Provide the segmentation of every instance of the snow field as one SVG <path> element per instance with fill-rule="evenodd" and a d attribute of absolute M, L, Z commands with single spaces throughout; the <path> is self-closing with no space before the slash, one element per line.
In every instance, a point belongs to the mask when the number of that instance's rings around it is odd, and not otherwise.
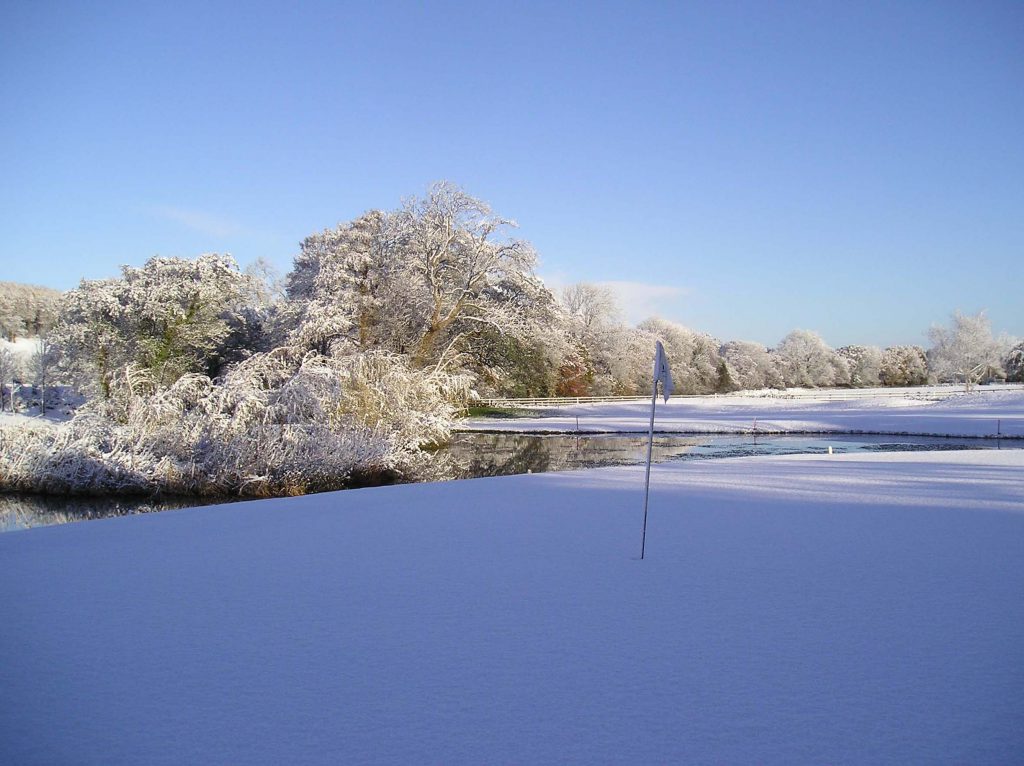
<path fill-rule="evenodd" d="M 997 436 L 1024 437 L 1024 391 L 986 392 L 933 401 L 913 397 L 876 399 L 868 398 L 846 401 L 807 401 L 752 397 L 731 397 L 658 400 L 655 429 L 664 432 L 717 433 L 752 432 L 776 433 L 799 432 L 855 432 L 959 436 Z M 651 407 L 648 402 L 598 403 L 558 408 L 534 418 L 496 419 L 479 418 L 462 421 L 458 427 L 463 430 L 546 431 L 573 432 L 579 426 L 580 431 L 603 432 L 647 432 Z"/>
<path fill-rule="evenodd" d="M 733 459 L 653 467 L 647 559 L 639 562 L 643 467 L 634 467 L 380 488 L 238 504 L 16 532 L 0 536 L 0 568 L 8 575 L 0 592 L 0 762 L 24 764 L 335 763 L 1014 763 L 1024 751 L 1024 450 Z"/>

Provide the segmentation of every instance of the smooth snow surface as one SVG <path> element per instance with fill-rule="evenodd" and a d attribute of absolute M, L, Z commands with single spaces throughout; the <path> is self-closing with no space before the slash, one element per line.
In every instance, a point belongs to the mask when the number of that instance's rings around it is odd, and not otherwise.
<path fill-rule="evenodd" d="M 1020 764 L 1024 754 L 1024 451 L 739 458 L 653 467 L 647 560 L 639 561 L 643 467 L 400 486 L 204 508 L 16 532 L 0 536 L 0 653 L 0 764 L 542 763 Z"/>
<path fill-rule="evenodd" d="M 936 401 L 918 398 L 912 393 L 900 398 L 867 398 L 844 401 L 804 401 L 752 396 L 733 396 L 671 399 L 657 404 L 655 429 L 662 432 L 725 433 L 855 432 L 952 436 L 1003 436 L 1024 437 L 1024 391 L 983 391 Z M 648 402 L 583 404 L 551 410 L 536 418 L 495 419 L 480 418 L 461 421 L 458 428 L 466 430 L 543 431 L 574 432 L 578 426 L 580 431 L 621 432 L 647 432 L 651 406 Z"/>

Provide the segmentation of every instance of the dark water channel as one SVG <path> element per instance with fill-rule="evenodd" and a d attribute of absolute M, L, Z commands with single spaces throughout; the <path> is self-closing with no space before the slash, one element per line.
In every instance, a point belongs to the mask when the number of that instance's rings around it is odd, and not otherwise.
<path fill-rule="evenodd" d="M 568 470 L 644 463 L 648 438 L 642 435 L 536 435 L 509 433 L 459 433 L 454 436 L 450 445 L 438 451 L 451 465 L 451 471 L 457 479 Z M 834 453 L 1024 448 L 1024 440 L 961 439 L 937 437 L 848 435 L 814 435 L 774 436 L 674 435 L 655 435 L 652 460 L 660 462 L 763 455 L 826 454 L 830 446 Z M 64 523 L 193 507 L 232 499 L 176 498 L 172 499 L 71 497 L 0 493 L 0 532 Z"/>

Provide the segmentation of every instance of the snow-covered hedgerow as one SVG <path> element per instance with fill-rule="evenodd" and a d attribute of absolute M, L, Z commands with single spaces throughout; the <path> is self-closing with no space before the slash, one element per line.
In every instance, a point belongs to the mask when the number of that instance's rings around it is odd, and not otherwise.
<path fill-rule="evenodd" d="M 147 370 L 129 366 L 113 385 L 111 399 L 82 413 L 60 428 L 21 427 L 0 431 L 0 489 L 64 493 L 144 493 L 265 496 L 295 494 L 339 488 L 354 482 L 373 482 L 384 476 L 412 474 L 423 465 L 419 447 L 446 440 L 455 410 L 452 401 L 462 383 L 449 376 L 411 371 L 403 358 L 381 353 L 336 358 L 282 348 L 254 355 L 217 381 L 198 374 L 185 375 L 168 388 L 157 388 Z"/>

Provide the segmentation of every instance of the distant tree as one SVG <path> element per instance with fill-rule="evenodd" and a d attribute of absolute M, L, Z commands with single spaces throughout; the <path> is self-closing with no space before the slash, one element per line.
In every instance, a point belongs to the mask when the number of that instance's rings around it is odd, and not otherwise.
<path fill-rule="evenodd" d="M 874 346 L 851 345 L 842 347 L 836 350 L 837 355 L 846 362 L 851 385 L 861 387 L 875 386 L 879 384 L 882 358 L 882 350 Z"/>
<path fill-rule="evenodd" d="M 766 347 L 758 343 L 749 341 L 729 341 L 721 346 L 719 353 L 728 364 L 732 378 L 742 389 L 755 390 L 766 388 L 783 388 L 785 384 L 775 357 L 769 353 Z"/>
<path fill-rule="evenodd" d="M 255 261 L 246 266 L 243 273 L 249 278 L 247 285 L 249 295 L 246 304 L 258 309 L 268 308 L 284 299 L 286 287 L 285 279 L 275 267 L 266 259 L 259 256 Z"/>
<path fill-rule="evenodd" d="M 594 368 L 586 348 L 581 345 L 572 349 L 565 357 L 559 366 L 555 392 L 556 396 L 578 397 L 591 395 L 594 377 Z"/>
<path fill-rule="evenodd" d="M 53 384 L 53 379 L 56 372 L 59 357 L 58 351 L 50 341 L 44 336 L 39 341 L 35 349 L 28 359 L 27 364 L 28 375 L 32 385 L 39 389 L 39 413 L 42 417 L 46 412 L 46 399 L 48 390 Z"/>
<path fill-rule="evenodd" d="M 849 373 L 845 364 L 817 333 L 805 330 L 795 330 L 786 336 L 775 350 L 787 387 L 815 387 L 849 384 Z"/>
<path fill-rule="evenodd" d="M 651 389 L 653 362 L 656 344 L 658 337 L 644 326 L 633 328 L 619 326 L 611 336 L 607 367 L 610 376 L 600 388 L 600 394 L 626 395 L 649 394 Z M 669 361 L 675 374 L 683 360 L 673 358 L 670 354 Z M 681 387 L 677 382 L 677 390 Z"/>
<path fill-rule="evenodd" d="M 655 317 L 644 321 L 639 325 L 639 329 L 648 332 L 651 337 L 662 341 L 669 359 L 677 392 L 695 394 L 714 392 L 719 384 L 719 361 L 718 350 L 720 343 L 709 335 L 697 332 L 677 323 Z M 654 354 L 652 345 L 649 354 Z"/>
<path fill-rule="evenodd" d="M 1000 344 L 992 335 L 990 322 L 982 311 L 975 315 L 965 315 L 958 311 L 953 314 L 949 327 L 933 325 L 928 334 L 932 344 L 927 355 L 929 367 L 939 379 L 963 382 L 966 391 L 970 391 L 974 385 L 997 370 L 1001 372 Z"/>
<path fill-rule="evenodd" d="M 929 378 L 926 355 L 924 349 L 918 346 L 908 345 L 900 345 L 887 348 L 883 353 L 880 365 L 879 377 L 883 386 L 914 386 L 927 384 Z"/>
<path fill-rule="evenodd" d="M 11 410 L 14 411 L 13 389 L 13 382 L 18 374 L 18 368 L 17 359 L 11 350 L 0 346 L 0 412 L 4 411 L 4 397 L 6 391 Z"/>
<path fill-rule="evenodd" d="M 1005 355 L 1003 359 L 1003 368 L 1009 382 L 1024 382 L 1024 341 L 1020 341 L 1013 345 Z"/>
<path fill-rule="evenodd" d="M 727 362 L 723 359 L 720 359 L 718 369 L 718 380 L 715 389 L 716 393 L 726 393 L 737 390 L 739 387 L 734 381 Z"/>
<path fill-rule="evenodd" d="M 603 332 L 619 323 L 620 313 L 614 293 L 610 288 L 585 282 L 581 282 L 562 289 L 561 301 L 580 338 L 588 339 Z"/>
<path fill-rule="evenodd" d="M 59 291 L 39 286 L 0 281 L 0 334 L 12 342 L 21 336 L 38 336 L 44 334 L 52 326 L 56 319 L 58 303 L 61 295 Z"/>

